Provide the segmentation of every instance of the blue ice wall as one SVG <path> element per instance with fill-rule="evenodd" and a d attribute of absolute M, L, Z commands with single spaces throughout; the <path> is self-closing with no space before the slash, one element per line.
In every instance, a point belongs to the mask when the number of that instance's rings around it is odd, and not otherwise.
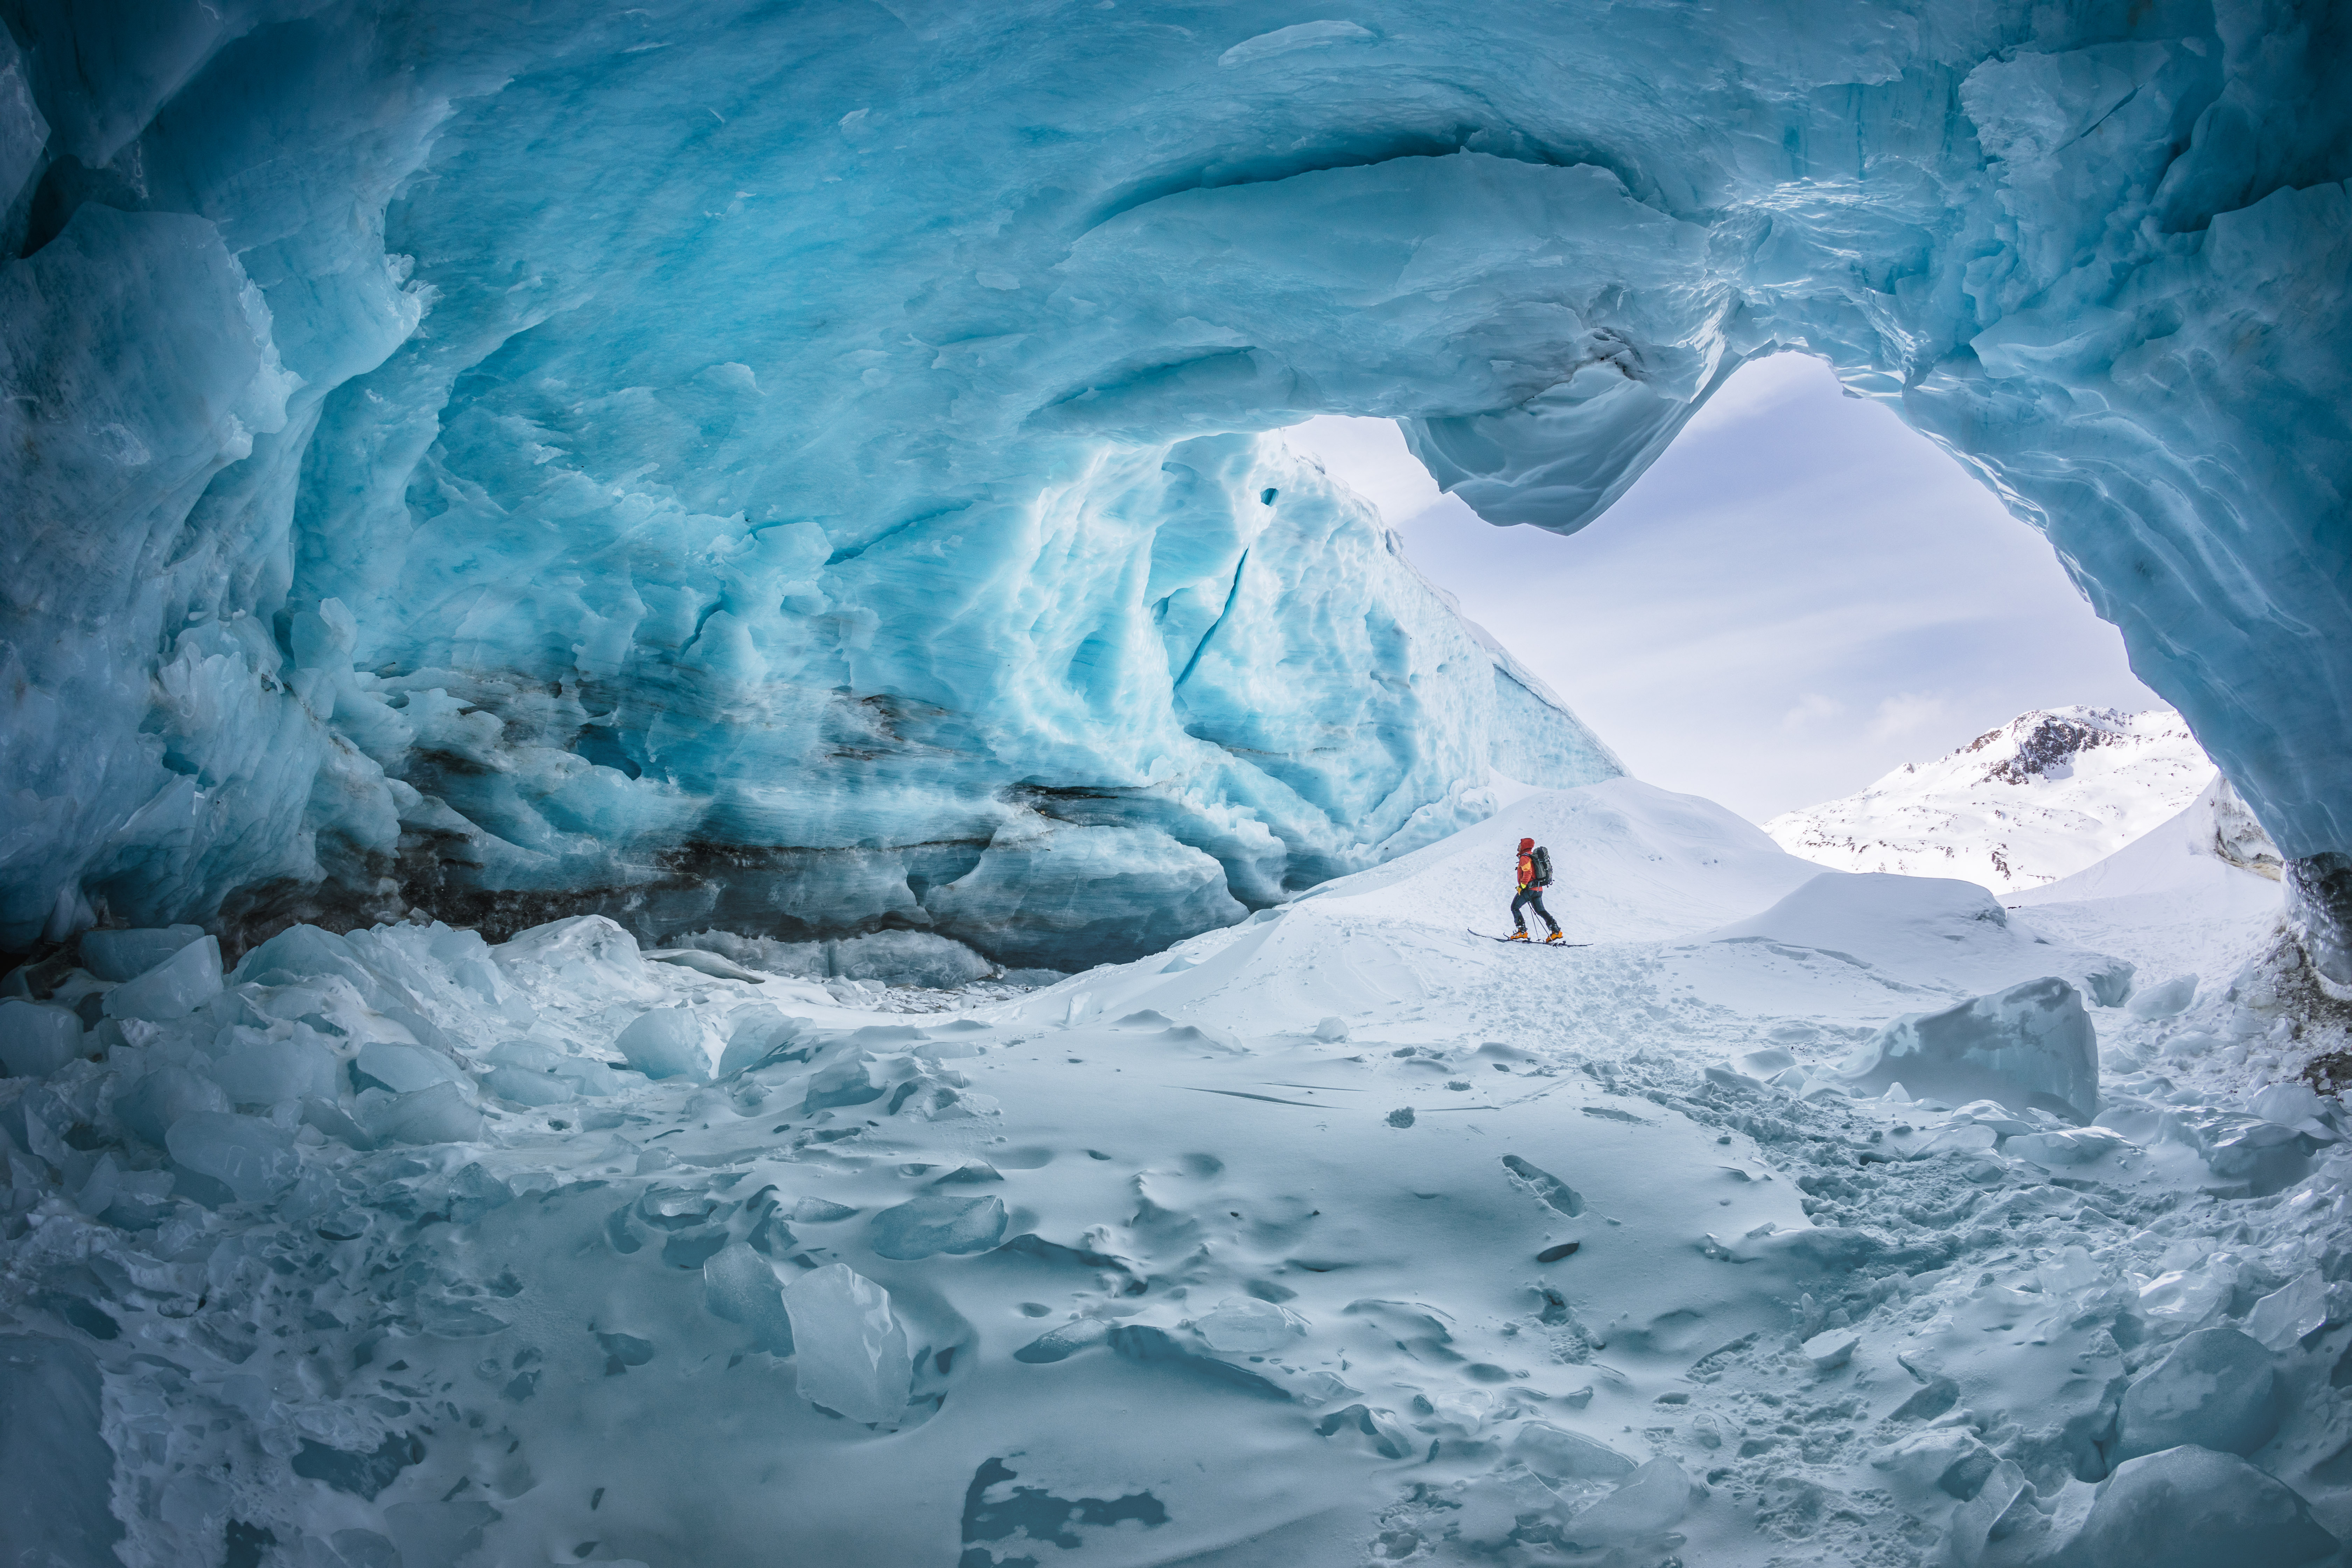
<path fill-rule="evenodd" d="M 2290 854 L 2319 928 L 2351 904 L 2352 541 L 2347 533 L 2347 148 L 2343 23 L 2323 4 L 1685 5 L 1349 6 L 818 6 L 324 4 L 89 8 L 16 2 L 0 79 L 0 183 L 15 177 L 0 339 L 11 448 L 0 781 L 16 807 L 0 859 L 0 935 L 16 943 L 110 912 L 140 921 L 427 907 L 492 925 L 598 907 L 652 928 L 931 926 L 1020 957 L 1159 942 L 1473 817 L 1488 766 L 1595 777 L 1615 765 L 1570 717 L 1521 683 L 1389 550 L 1377 522 L 1256 433 L 1325 410 L 1395 416 L 1435 476 L 1492 520 L 1572 531 L 1608 505 L 1744 358 L 1800 348 L 1953 449 L 2038 527 Z"/>

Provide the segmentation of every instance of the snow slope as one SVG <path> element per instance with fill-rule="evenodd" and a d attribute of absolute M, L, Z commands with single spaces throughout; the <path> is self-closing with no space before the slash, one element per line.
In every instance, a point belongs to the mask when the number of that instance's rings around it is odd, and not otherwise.
<path fill-rule="evenodd" d="M 2352 1341 L 2315 1262 L 2347 1237 L 2341 1111 L 2300 1090 L 2245 1090 L 2294 1067 L 2298 1013 L 2259 962 L 2276 910 L 2179 890 L 2118 921 L 2111 900 L 2005 911 L 1967 883 L 1822 872 L 1717 807 L 1623 780 L 1507 802 L 1493 820 L 1239 925 L 952 1017 L 858 1012 L 811 981 L 737 979 L 646 958 L 609 921 L 565 921 L 496 947 L 439 926 L 282 936 L 223 980 L 194 931 L 84 942 L 89 971 L 19 972 L 0 1008 L 0 1109 L 12 1182 L 0 1236 L 0 1394 L 30 1449 L 56 1457 L 34 1511 L 0 1512 L 0 1542 L 67 1552 L 118 1539 L 124 1563 L 383 1563 L 965 1564 L 967 1568 L 1535 1563 L 1984 1563 L 2246 1561 L 2115 1555 L 2147 1464 L 2094 1493 L 2137 1434 L 2129 1388 L 2194 1330 L 2243 1329 L 2281 1417 L 2259 1431 L 2189 1425 L 2296 1490 L 2330 1532 L 2352 1533 L 2329 1368 Z M 2175 1012 L 2093 1009 L 2111 1072 L 2105 1133 L 2003 1108 L 1848 1098 L 1835 1066 L 1889 1022 L 2022 982 L 2140 962 L 2151 994 L 2186 956 L 2204 973 Z M 1577 950 L 1496 945 L 1515 837 L 1549 845 Z M 2182 1540 L 2276 1484 L 2219 1456 L 2150 1517 Z M 2281 1563 L 2316 1539 L 2305 1502 L 2273 1500 Z"/>
<path fill-rule="evenodd" d="M 1929 763 L 1903 765 L 1857 795 L 1781 815 L 1764 825 L 1767 833 L 1790 852 L 1837 869 L 1961 878 L 2004 893 L 2052 882 L 2102 859 L 2182 810 L 2218 773 L 2178 714 L 2162 710 L 2136 714 L 2082 706 L 2029 712 Z"/>

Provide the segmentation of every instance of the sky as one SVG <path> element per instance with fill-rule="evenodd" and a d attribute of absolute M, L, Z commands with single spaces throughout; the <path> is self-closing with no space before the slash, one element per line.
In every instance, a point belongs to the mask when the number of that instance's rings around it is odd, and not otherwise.
<path fill-rule="evenodd" d="M 2139 711 L 2166 705 L 2131 674 L 2118 632 L 2095 617 L 2039 532 L 2011 516 L 1979 481 L 1879 405 L 1845 396 L 1822 361 L 1790 353 L 1741 368 L 1652 468 L 1602 518 L 1568 538 L 1530 527 L 1495 528 L 1436 489 L 1389 420 L 1323 416 L 1284 432 L 1291 444 L 1381 509 L 1412 561 L 1537 673 L 1647 783 L 1711 798 L 1753 820 L 1854 793 L 1906 763 L 1930 761 L 2027 710 L 2075 703 Z"/>

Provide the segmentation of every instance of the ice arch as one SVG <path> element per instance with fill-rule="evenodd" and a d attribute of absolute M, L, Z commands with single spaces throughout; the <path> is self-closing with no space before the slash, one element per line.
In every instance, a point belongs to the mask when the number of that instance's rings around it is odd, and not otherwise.
<path fill-rule="evenodd" d="M 0 185 L 13 193 L 0 339 L 11 457 L 1 920 L 13 944 L 91 917 L 364 911 L 411 900 L 494 921 L 600 900 L 646 923 L 932 924 L 1013 955 L 1117 951 L 1217 920 L 1475 816 L 1487 764 L 1573 779 L 1612 770 L 1607 752 L 1419 584 L 1357 507 L 1246 435 L 1321 411 L 1396 416 L 1432 472 L 1493 521 L 1573 530 L 1609 504 L 1743 358 L 1801 346 L 1968 461 L 2037 525 L 2292 855 L 2317 951 L 2342 963 L 2352 905 L 2352 531 L 2347 531 L 2346 24 L 2326 4 L 1521 5 L 1479 18 L 1440 5 L 690 5 L 278 4 L 97 8 L 13 0 L 0 94 Z"/>

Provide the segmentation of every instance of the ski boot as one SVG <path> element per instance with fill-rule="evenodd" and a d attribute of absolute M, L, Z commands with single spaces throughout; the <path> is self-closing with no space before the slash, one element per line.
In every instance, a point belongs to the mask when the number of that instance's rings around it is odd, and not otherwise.
<path fill-rule="evenodd" d="M 1564 942 L 1564 931 L 1554 931 L 1545 939 L 1547 944 L 1558 944 Z"/>
<path fill-rule="evenodd" d="M 1506 940 L 1513 942 L 1527 942 L 1530 941 L 1529 933 L 1523 929 L 1517 931 Z"/>

